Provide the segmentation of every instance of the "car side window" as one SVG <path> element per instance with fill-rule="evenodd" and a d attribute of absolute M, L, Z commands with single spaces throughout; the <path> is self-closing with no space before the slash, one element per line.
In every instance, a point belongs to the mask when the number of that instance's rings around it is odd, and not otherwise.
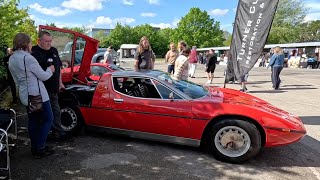
<path fill-rule="evenodd" d="M 94 75 L 98 76 L 102 76 L 104 73 L 109 72 L 108 69 L 104 68 L 106 67 L 96 66 L 91 66 L 91 74 Z"/>
<path fill-rule="evenodd" d="M 171 90 L 166 87 L 157 81 L 155 80 L 153 80 L 153 82 L 158 90 L 158 91 L 161 95 L 163 99 L 171 99 L 170 96 L 171 93 L 173 93 L 173 98 L 176 99 L 183 99 Z"/>
<path fill-rule="evenodd" d="M 161 99 L 161 97 L 153 83 L 152 83 L 150 79 L 146 78 L 141 78 L 121 77 L 113 77 L 113 83 L 114 89 L 118 92 L 128 95 L 128 96 L 145 98 L 156 99 Z"/>

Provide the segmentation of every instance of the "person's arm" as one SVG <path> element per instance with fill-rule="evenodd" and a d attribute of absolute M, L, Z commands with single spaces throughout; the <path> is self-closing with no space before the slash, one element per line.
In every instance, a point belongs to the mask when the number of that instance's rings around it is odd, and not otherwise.
<path fill-rule="evenodd" d="M 169 55 L 169 51 L 168 51 L 165 56 L 165 63 L 168 63 Z"/>
<path fill-rule="evenodd" d="M 60 69 L 60 73 L 59 84 L 59 90 L 64 89 L 65 89 L 65 87 L 62 81 L 62 74 Z"/>
<path fill-rule="evenodd" d="M 270 60 L 269 66 L 271 66 L 271 68 L 274 64 L 276 59 L 276 55 L 272 55 L 271 59 Z"/>
<path fill-rule="evenodd" d="M 45 72 L 40 66 L 37 60 L 32 56 L 27 56 L 25 59 L 26 65 L 29 64 L 30 71 L 36 76 L 39 80 L 44 81 L 48 80 L 53 74 L 53 73 L 49 67 L 48 67 Z"/>
<path fill-rule="evenodd" d="M 154 69 L 155 61 L 155 55 L 153 51 L 151 51 L 151 57 L 150 66 L 152 70 Z"/>
<path fill-rule="evenodd" d="M 134 62 L 134 68 L 137 72 L 139 70 L 138 66 L 139 62 L 139 53 L 137 50 L 134 56 L 135 61 Z"/>

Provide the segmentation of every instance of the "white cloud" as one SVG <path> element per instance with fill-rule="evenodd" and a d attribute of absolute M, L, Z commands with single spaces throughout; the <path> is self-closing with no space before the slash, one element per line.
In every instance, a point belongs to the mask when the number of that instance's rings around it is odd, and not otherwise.
<path fill-rule="evenodd" d="M 155 17 L 157 15 L 154 13 L 141 13 L 140 15 L 143 17 Z"/>
<path fill-rule="evenodd" d="M 108 28 L 112 28 L 114 27 L 116 23 L 126 24 L 130 24 L 135 22 L 135 19 L 127 17 L 123 17 L 112 19 L 110 17 L 100 16 L 98 17 L 97 17 L 95 21 L 91 24 L 89 25 L 92 27 L 98 27 L 96 26 L 101 27 L 101 26 L 103 27 L 107 26 Z"/>
<path fill-rule="evenodd" d="M 43 14 L 54 16 L 63 16 L 68 14 L 72 12 L 68 9 L 62 9 L 59 7 L 47 8 L 43 7 L 39 4 L 38 3 L 34 3 L 34 4 L 29 5 L 30 8 L 35 10 Z"/>
<path fill-rule="evenodd" d="M 116 23 L 126 24 L 130 24 L 135 22 L 135 19 L 126 17 L 122 17 L 118 18 L 115 18 L 113 21 L 114 25 Z"/>
<path fill-rule="evenodd" d="M 159 0 L 148 0 L 148 3 L 152 5 L 158 5 L 159 4 Z"/>
<path fill-rule="evenodd" d="M 125 5 L 130 5 L 130 6 L 134 5 L 133 0 L 122 0 L 122 3 Z"/>
<path fill-rule="evenodd" d="M 98 17 L 97 18 L 95 22 L 96 24 L 101 25 L 111 25 L 112 23 L 112 19 L 108 17 L 100 16 Z"/>
<path fill-rule="evenodd" d="M 209 12 L 208 13 L 213 16 L 225 16 L 229 11 L 229 9 L 212 9 L 214 10 L 209 10 Z"/>
<path fill-rule="evenodd" d="M 320 20 L 320 12 L 316 13 L 311 13 L 307 14 L 305 18 L 304 19 L 305 22 L 311 21 Z"/>
<path fill-rule="evenodd" d="M 61 6 L 71 9 L 75 9 L 81 11 L 90 11 L 101 10 L 103 7 L 102 2 L 106 0 L 69 0 L 62 2 Z"/>
<path fill-rule="evenodd" d="M 158 27 L 162 29 L 167 28 L 176 28 L 178 23 L 179 23 L 180 19 L 176 18 L 174 18 L 174 20 L 170 23 L 150 23 L 150 25 L 154 27 Z"/>
<path fill-rule="evenodd" d="M 150 26 L 154 27 L 158 27 L 162 29 L 166 28 L 170 28 L 173 26 L 169 23 L 161 23 L 157 24 L 153 23 L 150 23 Z"/>
<path fill-rule="evenodd" d="M 172 26 L 172 28 L 176 28 L 177 27 L 179 22 L 180 22 L 181 19 L 177 18 L 175 18 L 171 24 Z"/>

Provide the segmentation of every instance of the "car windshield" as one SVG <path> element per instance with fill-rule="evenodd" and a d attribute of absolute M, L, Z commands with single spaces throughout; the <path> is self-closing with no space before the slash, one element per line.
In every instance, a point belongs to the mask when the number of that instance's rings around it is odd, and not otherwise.
<path fill-rule="evenodd" d="M 164 73 L 158 76 L 159 79 L 165 82 L 169 85 L 174 87 L 178 89 L 182 92 L 189 96 L 189 97 L 193 99 L 197 99 L 202 97 L 208 94 L 208 90 L 202 86 L 189 81 L 183 80 L 176 80 L 172 79 L 169 75 Z"/>

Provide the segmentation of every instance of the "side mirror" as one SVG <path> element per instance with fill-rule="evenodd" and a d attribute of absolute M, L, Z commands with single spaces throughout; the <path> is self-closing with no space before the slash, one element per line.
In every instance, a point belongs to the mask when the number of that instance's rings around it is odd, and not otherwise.
<path fill-rule="evenodd" d="M 170 98 L 173 102 L 174 98 L 174 95 L 172 91 L 169 95 L 169 100 Z"/>

